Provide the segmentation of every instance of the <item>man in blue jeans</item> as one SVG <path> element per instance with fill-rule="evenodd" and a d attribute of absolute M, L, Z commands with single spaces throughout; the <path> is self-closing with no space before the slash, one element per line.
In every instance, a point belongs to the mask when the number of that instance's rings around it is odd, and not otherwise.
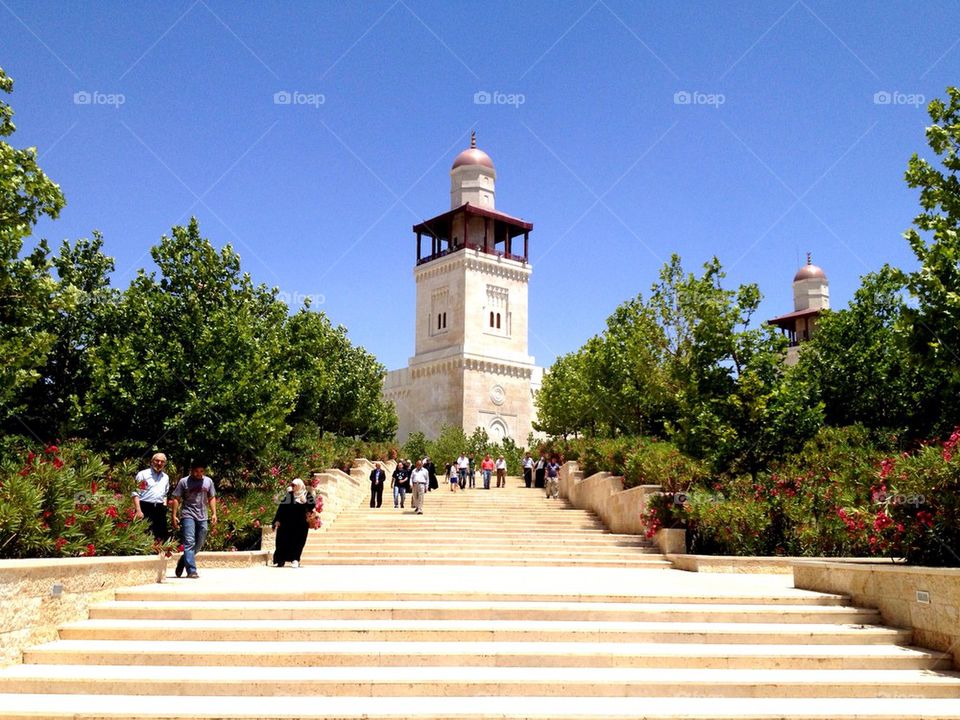
<path fill-rule="evenodd" d="M 205 462 L 195 461 L 191 464 L 190 475 L 180 479 L 173 492 L 172 504 L 172 518 L 174 529 L 179 529 L 182 523 L 183 554 L 176 567 L 176 576 L 180 578 L 186 569 L 188 578 L 194 579 L 199 577 L 196 566 L 196 554 L 202 549 L 208 530 L 208 523 L 217 523 L 216 494 L 212 479 L 205 475 Z M 182 519 L 177 519 L 181 498 L 183 503 Z M 207 505 L 210 511 L 208 522 Z"/>

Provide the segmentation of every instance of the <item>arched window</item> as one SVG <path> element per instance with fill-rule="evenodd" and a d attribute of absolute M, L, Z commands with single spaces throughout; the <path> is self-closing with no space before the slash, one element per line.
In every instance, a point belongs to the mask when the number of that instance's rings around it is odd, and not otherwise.
<path fill-rule="evenodd" d="M 492 328 L 495 326 L 494 321 L 495 323 L 494 317 L 494 313 L 492 310 L 490 313 L 490 327 Z"/>
<path fill-rule="evenodd" d="M 446 312 L 442 312 L 442 325 L 445 330 L 447 326 L 447 316 Z"/>
<path fill-rule="evenodd" d="M 442 329 L 442 315 L 438 313 L 437 330 Z"/>
<path fill-rule="evenodd" d="M 501 327 L 501 315 L 500 313 L 496 313 L 496 329 L 500 329 Z"/>

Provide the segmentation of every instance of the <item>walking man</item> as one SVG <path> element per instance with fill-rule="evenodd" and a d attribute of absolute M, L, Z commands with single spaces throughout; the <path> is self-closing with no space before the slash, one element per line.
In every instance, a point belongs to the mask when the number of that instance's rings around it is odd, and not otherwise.
<path fill-rule="evenodd" d="M 409 475 L 410 471 L 408 462 L 398 460 L 396 468 L 392 476 L 392 482 L 394 505 L 395 509 L 404 507 L 404 503 L 405 497 L 409 488 Z"/>
<path fill-rule="evenodd" d="M 555 457 L 550 460 L 545 469 L 546 475 L 546 495 L 548 498 L 559 499 L 559 472 L 560 466 Z"/>
<path fill-rule="evenodd" d="M 460 489 L 462 490 L 466 488 L 469 465 L 469 461 L 465 453 L 461 452 L 461 453 L 457 460 L 457 467 L 459 478 Z"/>
<path fill-rule="evenodd" d="M 182 525 L 183 553 L 176 567 L 176 576 L 180 578 L 186 569 L 188 578 L 199 578 L 196 563 L 196 555 L 202 549 L 210 523 L 217 523 L 216 493 L 212 479 L 205 475 L 205 463 L 195 460 L 191 465 L 190 474 L 179 481 L 173 492 L 171 517 L 175 531 Z M 183 501 L 182 520 L 177 515 L 181 497 Z M 209 520 L 207 509 L 209 505 Z"/>
<path fill-rule="evenodd" d="M 490 490 L 490 484 L 491 474 L 495 468 L 495 464 L 489 454 L 486 454 L 481 464 L 481 468 L 484 490 Z"/>
<path fill-rule="evenodd" d="M 497 488 L 506 487 L 506 474 L 507 464 L 503 455 L 499 455 L 495 463 L 497 483 Z"/>
<path fill-rule="evenodd" d="M 533 474 L 534 462 L 531 455 L 528 451 L 525 455 L 523 462 L 523 473 L 524 483 L 526 488 L 531 488 L 533 479 Z"/>
<path fill-rule="evenodd" d="M 381 463 L 377 461 L 369 477 L 371 485 L 371 491 L 370 508 L 380 508 L 382 504 L 382 497 L 385 484 L 385 471 L 381 468 Z"/>
<path fill-rule="evenodd" d="M 167 496 L 169 492 L 169 477 L 163 470 L 168 460 L 163 453 L 155 453 L 151 459 L 150 467 L 139 472 L 135 477 L 136 489 L 132 494 L 132 500 L 135 512 L 134 516 L 137 520 L 146 518 L 150 525 L 150 529 L 155 539 L 161 542 L 166 541 L 168 537 L 167 516 Z"/>
<path fill-rule="evenodd" d="M 411 481 L 413 493 L 412 506 L 416 514 L 423 514 L 423 500 L 429 481 L 429 473 L 423 466 L 423 461 L 418 459 L 415 468 L 411 474 Z"/>

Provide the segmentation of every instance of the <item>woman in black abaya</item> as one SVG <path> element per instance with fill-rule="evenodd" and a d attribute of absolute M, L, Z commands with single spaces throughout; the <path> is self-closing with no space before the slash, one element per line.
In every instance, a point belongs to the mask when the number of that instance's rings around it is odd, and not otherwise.
<path fill-rule="evenodd" d="M 286 495 L 278 506 L 273 522 L 273 527 L 276 531 L 276 548 L 273 558 L 276 566 L 281 567 L 288 561 L 294 567 L 299 567 L 301 554 L 306 541 L 309 529 L 307 516 L 314 508 L 314 497 L 308 493 L 302 480 L 298 478 L 293 481 Z"/>

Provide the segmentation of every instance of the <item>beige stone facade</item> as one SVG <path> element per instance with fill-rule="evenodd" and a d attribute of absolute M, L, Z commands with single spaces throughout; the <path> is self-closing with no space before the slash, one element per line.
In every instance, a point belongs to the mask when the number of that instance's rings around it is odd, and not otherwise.
<path fill-rule="evenodd" d="M 532 269 L 526 258 L 526 238 L 532 225 L 493 210 L 495 170 L 484 152 L 472 149 L 460 154 L 451 171 L 451 211 L 422 225 L 430 234 L 433 245 L 431 255 L 419 260 L 414 272 L 416 289 L 415 352 L 407 367 L 387 373 L 384 386 L 384 397 L 395 404 L 399 421 L 398 438 L 402 441 L 417 430 L 435 438 L 444 426 L 461 426 L 468 435 L 481 426 L 495 442 L 507 437 L 524 444 L 534 421 L 534 394 L 539 388 L 543 373 L 528 353 L 528 285 Z M 515 239 L 519 250 L 518 232 L 524 235 L 524 256 L 513 254 Z"/>

